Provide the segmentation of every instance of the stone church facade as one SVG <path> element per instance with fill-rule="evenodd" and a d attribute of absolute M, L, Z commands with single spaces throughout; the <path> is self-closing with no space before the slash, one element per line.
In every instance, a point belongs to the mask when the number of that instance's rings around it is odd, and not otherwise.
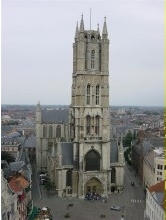
<path fill-rule="evenodd" d="M 38 171 L 47 171 L 52 181 L 55 182 L 59 197 L 66 196 L 70 196 L 84 198 L 87 192 L 95 192 L 102 196 L 106 196 L 112 192 L 123 192 L 124 165 L 123 150 L 122 142 L 118 140 L 110 140 L 110 119 L 109 96 L 109 42 L 107 29 L 106 18 L 103 27 L 102 34 L 100 34 L 99 27 L 95 30 L 85 30 L 84 27 L 83 15 L 79 26 L 76 27 L 75 40 L 73 46 L 73 66 L 71 100 L 71 104 L 69 109 L 53 110 L 42 110 L 39 103 L 37 106 L 36 117 L 37 121 L 36 126 L 37 145 L 36 150 L 37 167 Z"/>

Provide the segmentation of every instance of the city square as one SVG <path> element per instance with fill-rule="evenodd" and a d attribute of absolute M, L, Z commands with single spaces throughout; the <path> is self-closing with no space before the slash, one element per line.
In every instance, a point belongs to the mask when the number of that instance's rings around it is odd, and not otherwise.
<path fill-rule="evenodd" d="M 32 190 L 34 205 L 39 208 L 45 207 L 49 207 L 54 220 L 58 220 L 65 219 L 65 215 L 69 214 L 71 219 L 75 220 L 80 219 L 82 220 L 87 219 L 89 220 L 105 218 L 105 219 L 116 220 L 126 219 L 131 220 L 134 218 L 136 220 L 140 220 L 144 219 L 145 193 L 144 195 L 143 189 L 140 183 L 139 177 L 135 176 L 135 170 L 131 169 L 127 164 L 125 168 L 124 187 L 124 193 L 113 193 L 108 196 L 108 198 L 101 198 L 98 200 L 91 201 L 84 199 L 73 198 L 71 197 L 59 198 L 55 195 L 48 195 L 48 194 L 44 186 L 39 184 L 39 174 L 34 171 L 33 176 L 33 180 L 35 183 L 33 186 Z M 111 206 L 121 206 L 121 211 L 110 210 Z M 132 181 L 134 180 L 135 186 L 131 186 Z"/>

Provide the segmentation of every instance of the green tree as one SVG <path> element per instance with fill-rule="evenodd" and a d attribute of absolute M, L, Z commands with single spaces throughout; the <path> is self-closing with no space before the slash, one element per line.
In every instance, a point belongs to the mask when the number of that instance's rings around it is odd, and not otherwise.
<path fill-rule="evenodd" d="M 55 187 L 54 183 L 49 180 L 51 179 L 49 179 L 46 181 L 45 188 L 47 191 L 51 191 L 51 190 L 55 189 Z"/>
<path fill-rule="evenodd" d="M 1 160 L 6 160 L 7 162 L 8 163 L 16 161 L 15 160 L 14 155 L 13 157 L 10 153 L 6 152 L 1 152 Z"/>
<path fill-rule="evenodd" d="M 130 148 L 131 144 L 132 140 L 133 140 L 133 136 L 131 132 L 132 131 L 128 131 L 128 132 L 124 138 L 123 141 L 124 148 L 125 147 L 129 146 Z"/>

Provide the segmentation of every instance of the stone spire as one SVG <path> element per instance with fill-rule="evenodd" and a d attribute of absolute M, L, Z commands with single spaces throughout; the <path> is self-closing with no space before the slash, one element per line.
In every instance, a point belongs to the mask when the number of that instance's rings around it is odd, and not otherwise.
<path fill-rule="evenodd" d="M 78 27 L 78 21 L 76 25 L 75 38 L 79 37 L 78 36 L 78 30 L 79 32 Z"/>
<path fill-rule="evenodd" d="M 80 26 L 80 32 L 84 32 L 84 27 L 83 14 L 82 15 Z"/>
<path fill-rule="evenodd" d="M 108 34 L 107 30 L 106 17 L 104 19 L 103 32 L 102 33 L 103 35 L 107 35 Z"/>

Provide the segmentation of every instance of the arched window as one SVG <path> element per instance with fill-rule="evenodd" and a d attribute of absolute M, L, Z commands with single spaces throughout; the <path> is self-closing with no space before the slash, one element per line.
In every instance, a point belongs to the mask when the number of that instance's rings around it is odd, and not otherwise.
<path fill-rule="evenodd" d="M 95 118 L 95 134 L 98 135 L 99 135 L 99 128 L 100 120 L 100 116 L 97 115 Z"/>
<path fill-rule="evenodd" d="M 72 186 L 72 170 L 68 170 L 66 173 L 66 186 Z"/>
<path fill-rule="evenodd" d="M 86 119 L 86 134 L 89 135 L 90 135 L 91 122 L 91 118 L 88 114 L 87 116 Z"/>
<path fill-rule="evenodd" d="M 56 137 L 59 138 L 61 137 L 61 126 L 59 124 L 56 129 Z"/>
<path fill-rule="evenodd" d="M 90 85 L 87 85 L 87 105 L 90 105 Z"/>
<path fill-rule="evenodd" d="M 99 153 L 95 152 L 97 151 L 91 150 L 85 157 L 85 166 L 86 164 L 85 169 L 86 171 L 97 170 L 99 171 L 100 169 L 100 157 Z"/>
<path fill-rule="evenodd" d="M 93 49 L 91 52 L 91 69 L 94 69 L 95 67 L 95 51 Z"/>
<path fill-rule="evenodd" d="M 115 183 L 116 181 L 116 169 L 114 168 L 112 168 L 111 175 L 111 183 Z"/>
<path fill-rule="evenodd" d="M 45 126 L 43 126 L 43 137 L 47 137 L 47 127 Z"/>
<path fill-rule="evenodd" d="M 49 127 L 49 136 L 50 138 L 53 137 L 53 128 L 51 124 Z"/>
<path fill-rule="evenodd" d="M 99 105 L 99 85 L 97 85 L 96 88 L 96 105 Z"/>

